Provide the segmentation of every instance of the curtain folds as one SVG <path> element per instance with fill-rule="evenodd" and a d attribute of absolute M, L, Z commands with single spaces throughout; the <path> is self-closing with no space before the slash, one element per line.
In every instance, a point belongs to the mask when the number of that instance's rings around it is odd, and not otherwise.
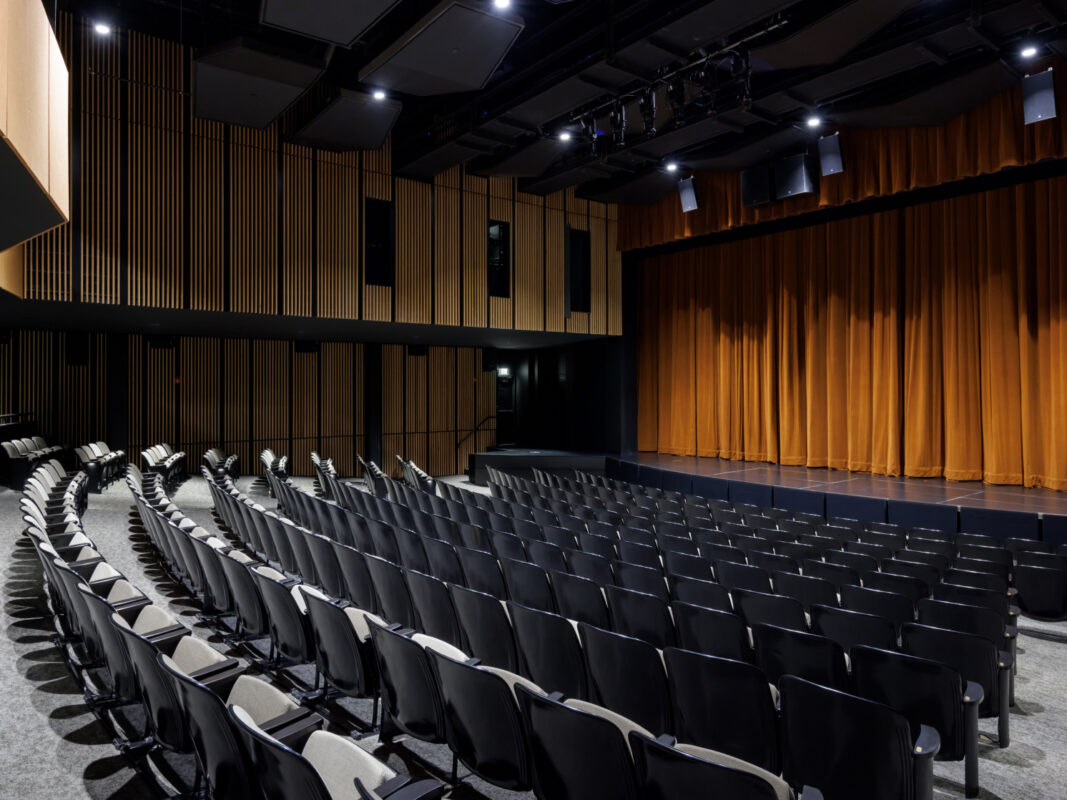
<path fill-rule="evenodd" d="M 641 450 L 843 469 L 893 475 L 930 476 L 1067 489 L 1067 178 L 1058 178 L 649 259 L 641 271 L 638 359 L 638 443 Z"/>
<path fill-rule="evenodd" d="M 821 179 L 819 193 L 754 208 L 742 207 L 739 172 L 697 173 L 695 183 L 700 208 L 684 215 L 674 192 L 649 205 L 619 205 L 618 250 L 642 248 L 877 197 L 995 172 L 1007 167 L 1031 164 L 1045 159 L 1067 157 L 1067 83 L 1060 74 L 1056 88 L 1059 117 L 1026 127 L 1023 122 L 1021 88 L 1015 86 L 944 124 L 935 126 L 868 129 L 862 127 L 840 130 L 846 171 Z M 1062 73 L 1065 65 L 1057 62 Z"/>

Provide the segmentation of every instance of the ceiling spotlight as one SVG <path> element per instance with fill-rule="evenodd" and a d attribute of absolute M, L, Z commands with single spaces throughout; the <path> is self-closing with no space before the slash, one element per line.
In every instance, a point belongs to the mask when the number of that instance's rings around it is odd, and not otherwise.
<path fill-rule="evenodd" d="M 109 35 L 112 29 L 108 24 L 99 22 L 94 25 L 94 30 L 96 34 L 103 35 Z"/>
<path fill-rule="evenodd" d="M 559 134 L 559 140 L 566 142 L 571 140 L 571 133 L 567 131 L 564 131 Z"/>
<path fill-rule="evenodd" d="M 1021 56 L 1028 59 L 1037 56 L 1038 48 L 1034 45 L 1026 45 L 1021 51 Z"/>
<path fill-rule="evenodd" d="M 665 166 L 666 170 L 672 173 L 677 171 L 678 167 L 677 162 L 668 162 Z"/>
<path fill-rule="evenodd" d="M 815 128 L 819 127 L 823 123 L 820 117 L 816 115 L 808 116 L 806 123 L 809 128 Z"/>
<path fill-rule="evenodd" d="M 506 9 L 510 6 L 510 0 L 493 0 L 493 3 L 496 8 L 501 10 Z"/>
<path fill-rule="evenodd" d="M 372 95 L 374 99 L 379 101 L 385 99 L 386 95 L 385 90 L 378 89 L 374 91 Z"/>

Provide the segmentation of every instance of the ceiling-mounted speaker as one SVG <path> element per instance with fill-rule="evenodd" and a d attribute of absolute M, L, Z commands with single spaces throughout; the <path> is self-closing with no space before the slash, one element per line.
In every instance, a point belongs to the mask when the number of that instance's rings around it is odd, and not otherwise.
<path fill-rule="evenodd" d="M 1054 73 L 1052 67 L 1042 72 L 1024 77 L 1022 83 L 1024 120 L 1027 125 L 1057 117 L 1055 97 Z"/>
<path fill-rule="evenodd" d="M 371 28 L 398 4 L 399 0 L 360 0 L 356 2 L 338 2 L 334 0 L 262 0 L 260 19 L 266 25 L 324 41 L 347 48 L 352 46 L 360 36 Z"/>
<path fill-rule="evenodd" d="M 303 144 L 334 150 L 377 149 L 383 145 L 402 108 L 401 102 L 392 98 L 377 100 L 371 94 L 341 89 L 338 95 L 293 135 L 293 139 Z"/>
<path fill-rule="evenodd" d="M 777 160 L 774 165 L 774 175 L 775 197 L 780 200 L 786 198 L 814 193 L 817 188 L 817 183 L 814 159 L 806 154 L 799 154 Z"/>
<path fill-rule="evenodd" d="M 698 209 L 698 203 L 695 191 L 693 177 L 689 177 L 680 180 L 678 186 L 681 204 L 683 213 L 688 213 Z"/>
<path fill-rule="evenodd" d="M 763 164 L 746 168 L 741 171 L 742 202 L 744 207 L 754 207 L 769 203 L 772 199 L 772 179 L 770 165 Z"/>
<path fill-rule="evenodd" d="M 824 177 L 840 173 L 844 171 L 840 142 L 840 133 L 836 132 L 830 135 L 819 137 L 818 144 L 821 174 Z"/>

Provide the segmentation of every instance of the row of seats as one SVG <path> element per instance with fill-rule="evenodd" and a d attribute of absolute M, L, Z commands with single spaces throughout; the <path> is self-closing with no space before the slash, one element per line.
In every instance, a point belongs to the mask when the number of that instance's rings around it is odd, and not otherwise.
<path fill-rule="evenodd" d="M 49 445 L 42 436 L 31 436 L 0 442 L 4 457 L 4 472 L 12 489 L 20 490 L 28 477 L 44 461 L 55 458 L 63 454 L 67 448 L 56 445 Z"/>
<path fill-rule="evenodd" d="M 143 450 L 141 454 L 143 460 L 145 472 L 159 474 L 167 487 L 173 488 L 185 479 L 187 473 L 186 454 L 182 451 L 175 451 L 169 444 L 160 443 Z"/>
<path fill-rule="evenodd" d="M 383 699 L 382 739 L 387 740 L 401 734 L 448 745 L 457 759 L 485 780 L 515 790 L 534 788 L 541 798 L 605 796 L 683 797 L 716 789 L 731 797 L 790 797 L 789 787 L 782 779 L 738 758 L 699 747 L 658 740 L 619 714 L 577 697 L 549 696 L 529 679 L 486 661 L 471 660 L 454 645 L 396 621 L 386 625 L 389 590 L 352 565 L 361 562 L 361 552 L 303 528 L 254 504 L 231 485 L 213 486 L 218 513 L 228 527 L 266 560 L 275 555 L 274 567 L 252 567 L 278 651 L 295 661 L 314 659 L 329 684 L 352 696 L 366 696 L 380 689 Z M 591 725 L 600 735 L 607 729 L 615 753 L 627 753 L 626 771 L 604 775 L 574 751 L 566 765 L 554 754 L 538 757 L 568 729 L 580 731 Z M 642 769 L 640 759 L 631 762 L 625 738 L 629 732 L 644 737 L 640 746 L 653 748 L 655 761 L 666 758 L 670 769 Z M 302 602 L 285 590 L 284 564 L 293 554 L 291 574 L 314 576 L 299 585 Z M 599 736 L 583 745 L 595 762 L 603 737 Z M 546 708 L 520 714 L 519 703 L 546 703 Z M 277 494 L 288 495 L 292 488 L 270 476 Z M 363 567 L 393 566 L 369 556 Z M 384 619 L 361 610 L 369 607 L 381 609 Z M 675 760 L 689 767 L 685 773 L 674 768 Z M 303 618 L 311 625 L 309 633 L 300 622 Z M 236 609 L 247 604 L 237 597 Z M 363 605 L 349 605 L 353 596 Z M 819 797 L 813 789 L 803 796 Z M 764 695 L 771 696 L 764 680 Z"/>
<path fill-rule="evenodd" d="M 1011 654 L 999 653 L 993 641 L 944 629 L 957 626 L 955 618 L 923 614 L 915 625 L 915 603 L 908 601 L 908 626 L 837 608 L 839 601 L 832 583 L 818 582 L 829 593 L 818 600 L 829 605 L 814 607 L 813 625 L 825 638 L 782 628 L 808 630 L 809 614 L 795 599 L 736 589 L 732 591 L 717 583 L 683 576 L 664 575 L 646 567 L 633 566 L 630 574 L 645 573 L 672 597 L 654 597 L 655 584 L 640 586 L 642 593 L 614 585 L 612 565 L 596 555 L 583 563 L 580 551 L 570 554 L 579 572 L 600 560 L 608 570 L 607 580 L 590 570 L 586 577 L 570 574 L 560 548 L 535 540 L 525 542 L 544 568 L 526 562 L 523 553 L 510 551 L 515 558 L 449 545 L 432 538 L 419 539 L 399 527 L 383 528 L 368 520 L 371 533 L 363 547 L 403 563 L 409 577 L 423 571 L 442 576 L 455 585 L 469 585 L 501 600 L 505 598 L 645 639 L 660 647 L 677 645 L 739 660 L 756 661 L 773 680 L 792 672 L 841 689 L 849 685 L 844 650 L 864 643 L 892 650 L 899 648 L 945 662 L 992 688 L 983 707 L 984 716 L 1000 716 L 1002 746 L 1008 745 L 1007 706 L 1010 699 Z M 417 609 L 404 613 L 404 593 L 397 591 L 393 598 L 393 614 L 401 618 L 418 617 Z M 457 625 L 441 623 L 433 632 L 447 639 Z M 497 542 L 521 541 L 511 534 L 493 534 Z M 615 563 L 623 582 L 630 565 Z M 309 525 L 323 527 L 330 523 L 322 517 Z M 749 629 L 758 632 L 753 652 Z M 976 760 L 971 763 L 976 789 Z M 485 638 L 503 641 L 506 637 L 499 635 Z M 868 589 L 850 587 L 861 595 Z M 381 572 L 380 564 L 370 573 Z"/>
<path fill-rule="evenodd" d="M 316 476 L 315 481 L 315 491 L 318 496 L 322 496 L 332 500 L 330 493 L 332 485 L 328 477 L 336 477 L 338 474 L 331 458 L 322 458 L 314 449 L 310 454 Z"/>
<path fill-rule="evenodd" d="M 79 461 L 80 468 L 86 472 L 89 478 L 90 490 L 95 493 L 99 493 L 107 486 L 125 474 L 126 456 L 124 450 L 111 450 L 105 442 L 99 441 L 75 448 L 75 453 Z"/>
<path fill-rule="evenodd" d="M 206 451 L 202 458 L 202 465 L 208 469 L 213 475 L 227 474 L 235 479 L 240 476 L 239 465 L 239 457 L 236 453 L 227 455 L 222 448 L 215 447 Z"/>

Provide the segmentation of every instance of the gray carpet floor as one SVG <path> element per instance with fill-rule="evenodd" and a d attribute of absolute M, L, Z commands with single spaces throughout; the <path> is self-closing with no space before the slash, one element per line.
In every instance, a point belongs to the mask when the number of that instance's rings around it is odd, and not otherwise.
<path fill-rule="evenodd" d="M 0 488 L 0 539 L 3 556 L 3 629 L 0 650 L 0 798 L 35 800 L 88 797 L 122 800 L 157 796 L 151 784 L 138 775 L 116 751 L 106 730 L 89 711 L 50 637 L 54 631 L 41 592 L 41 572 L 32 550 L 23 538 L 16 493 Z M 982 743 L 980 777 L 983 799 L 1063 800 L 1067 795 L 1067 624 L 1022 621 L 1015 707 L 1011 719 L 1012 746 L 1004 750 Z M 115 484 L 100 495 L 91 495 L 83 525 L 107 559 L 154 600 L 181 617 L 199 635 L 225 650 L 221 641 L 195 619 L 195 606 L 181 589 L 166 577 L 144 536 L 130 528 L 132 499 L 124 483 Z M 372 737 L 358 742 L 401 771 L 446 776 L 452 760 L 448 748 L 404 739 L 385 747 Z M 215 530 L 207 487 L 201 478 L 191 478 L 172 496 L 188 515 L 209 530 Z M 936 798 L 962 798 L 963 762 L 936 764 Z M 458 799 L 533 797 L 499 789 L 472 777 L 448 795 Z M 370 717 L 370 702 L 345 702 L 346 708 L 364 720 Z M 995 734 L 996 720 L 981 720 L 981 730 Z M 332 728 L 342 734 L 349 729 L 339 722 Z M 306 670 L 296 676 L 307 680 Z"/>

